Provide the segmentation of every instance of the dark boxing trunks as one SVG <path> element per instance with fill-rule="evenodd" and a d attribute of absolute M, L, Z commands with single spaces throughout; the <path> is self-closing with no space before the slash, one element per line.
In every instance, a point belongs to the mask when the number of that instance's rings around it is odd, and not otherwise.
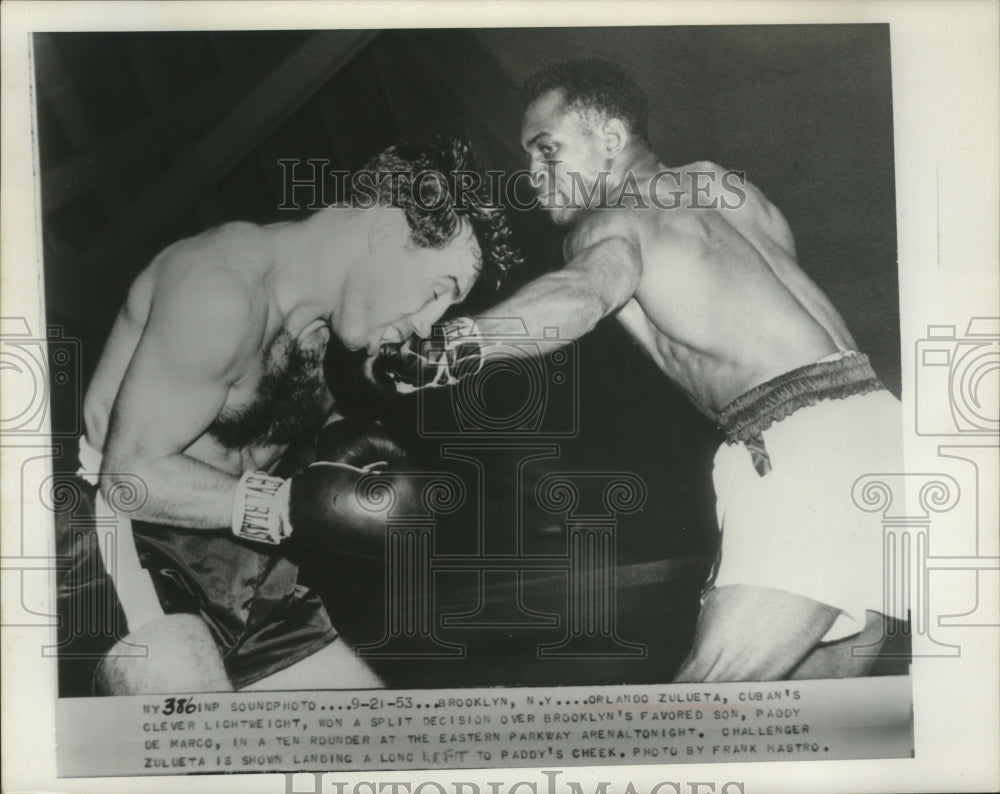
<path fill-rule="evenodd" d="M 140 563 L 150 577 L 164 613 L 197 614 L 205 621 L 221 654 L 231 683 L 237 690 L 293 664 L 335 640 L 337 635 L 318 594 L 297 584 L 298 567 L 282 555 L 243 544 L 225 534 L 196 533 L 161 525 L 135 521 L 131 522 Z M 60 697 L 93 696 L 93 675 L 102 656 L 129 631 L 122 604 L 129 594 L 118 591 L 104 564 L 95 515 L 97 488 L 74 475 L 66 475 L 62 484 L 71 484 L 76 496 L 70 509 L 56 511 L 56 550 L 63 562 L 58 575 L 57 604 L 59 619 L 59 669 Z"/>

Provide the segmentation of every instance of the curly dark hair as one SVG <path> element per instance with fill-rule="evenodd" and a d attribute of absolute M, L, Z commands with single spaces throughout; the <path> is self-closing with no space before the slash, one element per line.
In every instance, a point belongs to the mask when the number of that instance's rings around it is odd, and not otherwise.
<path fill-rule="evenodd" d="M 411 231 L 410 238 L 415 245 L 426 248 L 441 248 L 458 234 L 463 219 L 468 221 L 477 240 L 481 254 L 481 278 L 496 291 L 510 270 L 521 265 L 524 259 L 513 241 L 507 217 L 499 201 L 487 194 L 485 177 L 475 161 L 469 143 L 463 139 L 440 136 L 429 142 L 405 142 L 387 148 L 371 159 L 363 169 L 372 175 L 379 205 L 403 208 Z"/>
<path fill-rule="evenodd" d="M 553 89 L 562 89 L 567 107 L 579 109 L 592 109 L 625 122 L 633 136 L 648 144 L 648 103 L 646 95 L 630 75 L 616 63 L 596 58 L 573 60 L 557 64 L 538 72 L 526 80 L 521 89 L 522 99 L 526 105 Z"/>

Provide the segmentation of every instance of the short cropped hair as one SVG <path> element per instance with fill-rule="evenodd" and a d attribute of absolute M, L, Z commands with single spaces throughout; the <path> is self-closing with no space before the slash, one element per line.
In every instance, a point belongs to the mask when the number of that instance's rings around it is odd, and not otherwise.
<path fill-rule="evenodd" d="M 498 289 L 509 271 L 521 265 L 523 260 L 514 240 L 504 209 L 486 194 L 487 180 L 475 162 L 468 142 L 462 139 L 439 137 L 428 143 L 405 142 L 389 147 L 371 159 L 363 169 L 373 174 L 378 203 L 384 206 L 398 207 L 404 211 L 410 230 L 410 239 L 416 246 L 424 248 L 441 248 L 458 235 L 463 219 L 469 222 L 481 252 L 481 279 L 494 290 Z M 455 185 L 460 178 L 465 186 L 472 180 L 476 188 L 461 190 Z"/>
<path fill-rule="evenodd" d="M 592 109 L 613 118 L 621 119 L 627 126 L 632 136 L 648 144 L 648 103 L 646 95 L 630 75 L 622 68 L 613 62 L 596 58 L 567 61 L 542 70 L 526 80 L 522 88 L 522 97 L 526 105 L 552 90 L 562 90 L 567 107 L 578 109 Z"/>

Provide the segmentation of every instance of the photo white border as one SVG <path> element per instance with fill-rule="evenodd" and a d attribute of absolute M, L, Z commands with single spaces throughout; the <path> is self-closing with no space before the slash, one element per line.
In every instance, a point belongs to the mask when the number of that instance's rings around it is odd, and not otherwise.
<path fill-rule="evenodd" d="M 2 45 L 2 183 L 0 212 L 1 316 L 28 316 L 32 330 L 44 328 L 38 189 L 32 150 L 29 51 L 30 30 L 245 29 L 427 27 L 493 27 L 610 25 L 890 23 L 892 55 L 904 410 L 913 417 L 915 345 L 931 324 L 955 324 L 961 331 L 970 317 L 1000 315 L 998 278 L 1000 198 L 1000 125 L 998 55 L 1000 5 L 990 0 L 948 0 L 904 2 L 546 2 L 397 2 L 389 0 L 362 2 L 17 2 L 0 5 Z M 569 768 L 565 773 L 589 791 L 601 780 L 632 781 L 638 791 L 643 781 L 744 781 L 746 792 L 960 791 L 997 789 L 1000 740 L 998 709 L 998 631 L 994 628 L 948 629 L 951 639 L 961 630 L 963 654 L 959 659 L 915 659 L 913 665 L 916 759 L 877 761 L 823 761 L 654 767 Z M 3 783 L 5 791 L 186 792 L 208 788 L 210 778 L 55 778 L 55 665 L 38 665 L 39 629 L 3 629 Z M 514 770 L 336 773 L 337 780 L 464 781 L 486 785 L 488 780 L 540 780 L 538 775 Z M 211 779 L 212 792 L 285 792 L 284 775 L 224 775 Z M 939 440 L 907 435 L 907 466 L 912 471 L 936 471 Z M 18 489 L 0 488 L 3 513 L 9 515 Z M 0 551 L 6 553 L 12 538 L 6 533 Z M 2 471 L 6 487 L 12 472 Z"/>

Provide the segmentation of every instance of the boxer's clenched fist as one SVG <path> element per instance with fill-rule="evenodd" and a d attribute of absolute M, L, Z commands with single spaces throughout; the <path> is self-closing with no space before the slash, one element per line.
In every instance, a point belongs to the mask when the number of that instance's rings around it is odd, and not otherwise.
<path fill-rule="evenodd" d="M 482 340 L 475 331 L 473 319 L 459 318 L 451 321 L 433 326 L 430 338 L 424 339 L 414 336 L 400 344 L 384 344 L 372 368 L 379 380 L 391 382 L 399 392 L 407 392 L 422 388 L 452 385 L 464 378 L 479 372 L 483 363 L 483 349 Z"/>
<path fill-rule="evenodd" d="M 237 537 L 268 544 L 288 543 L 307 548 L 322 548 L 377 557 L 384 552 L 386 511 L 359 499 L 358 487 L 364 477 L 374 474 L 388 474 L 405 468 L 406 454 L 402 447 L 377 424 L 344 420 L 323 428 L 317 440 L 318 460 L 293 477 L 285 480 L 259 472 L 248 472 L 241 478 L 234 505 L 232 530 Z M 404 474 L 392 479 L 396 508 L 408 513 L 417 495 Z"/>

